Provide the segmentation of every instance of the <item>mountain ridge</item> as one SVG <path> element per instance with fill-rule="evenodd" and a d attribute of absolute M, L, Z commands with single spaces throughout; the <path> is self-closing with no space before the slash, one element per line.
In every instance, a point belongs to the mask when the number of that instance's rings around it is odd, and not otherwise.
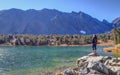
<path fill-rule="evenodd" d="M 120 17 L 116 18 L 114 21 L 113 19 L 112 25 L 113 23 L 114 27 L 119 27 L 120 25 Z"/>
<path fill-rule="evenodd" d="M 100 21 L 98 19 L 94 18 L 91 16 L 85 13 L 80 11 L 81 12 L 74 12 L 74 11 L 70 13 L 64 12 L 59 11 L 55 9 L 49 9 L 45 8 L 41 10 L 30 9 L 28 10 L 24 10 L 13 8 L 12 9 L 6 10 L 4 10 L 0 11 L 0 34 L 92 34 L 103 33 L 109 31 L 113 28 L 111 23 L 107 22 L 106 20 Z M 86 33 L 82 33 L 83 30 Z"/>

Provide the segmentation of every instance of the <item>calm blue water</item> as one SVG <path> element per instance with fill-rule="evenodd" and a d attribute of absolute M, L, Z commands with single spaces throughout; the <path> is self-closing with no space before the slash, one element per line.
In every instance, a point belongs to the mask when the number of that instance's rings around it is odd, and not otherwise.
<path fill-rule="evenodd" d="M 22 46 L 19 46 L 15 47 L 0 47 L 0 73 L 8 72 L 13 71 L 18 71 L 22 69 L 36 68 L 40 67 L 41 68 L 54 68 L 58 65 L 63 65 L 64 67 L 64 63 L 69 63 L 69 61 L 74 61 L 78 58 L 80 57 L 88 54 L 92 51 L 90 46 L 86 46 L 85 48 L 85 46 L 75 47 L 50 47 L 46 46 L 38 47 L 31 47 L 27 46 L 27 47 Z M 104 48 L 103 46 L 99 46 L 98 49 L 98 53 L 101 55 L 107 55 L 111 56 L 112 55 L 108 53 L 104 53 L 102 49 Z"/>

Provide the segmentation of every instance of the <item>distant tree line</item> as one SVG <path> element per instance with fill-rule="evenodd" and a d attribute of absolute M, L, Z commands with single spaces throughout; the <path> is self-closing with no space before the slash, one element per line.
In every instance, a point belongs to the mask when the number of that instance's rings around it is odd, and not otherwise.
<path fill-rule="evenodd" d="M 53 35 L 55 34 L 49 35 L 24 35 L 26 34 L 22 35 L 23 34 L 18 35 L 14 35 L 8 34 L 10 35 L 0 35 L 0 44 L 4 44 L 17 45 L 24 45 L 35 46 L 50 45 L 59 45 L 63 44 L 72 45 L 80 45 L 91 44 L 92 40 L 92 35 L 77 35 L 79 34 L 73 35 Z M 112 39 L 111 34 L 107 33 L 105 34 L 101 34 L 97 35 L 99 40 L 101 40 L 105 42 L 109 41 L 107 40 L 112 40 L 113 38 Z"/>
<path fill-rule="evenodd" d="M 112 32 L 113 37 L 115 42 L 115 44 L 120 44 L 120 27 L 117 27 L 113 29 Z"/>

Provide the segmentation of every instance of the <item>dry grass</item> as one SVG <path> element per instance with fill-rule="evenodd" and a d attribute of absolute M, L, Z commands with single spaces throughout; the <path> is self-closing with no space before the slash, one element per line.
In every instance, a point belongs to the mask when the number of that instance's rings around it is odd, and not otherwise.
<path fill-rule="evenodd" d="M 103 50 L 106 52 L 112 52 L 112 53 L 120 55 L 120 44 L 116 45 L 114 47 L 104 48 Z"/>

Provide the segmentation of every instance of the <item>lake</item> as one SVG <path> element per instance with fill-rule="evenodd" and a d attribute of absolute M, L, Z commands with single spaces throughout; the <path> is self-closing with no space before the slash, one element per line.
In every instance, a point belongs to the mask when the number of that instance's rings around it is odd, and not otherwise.
<path fill-rule="evenodd" d="M 53 75 L 53 71 L 61 70 L 68 67 L 72 67 L 76 66 L 75 63 L 76 63 L 76 59 L 83 56 L 88 54 L 92 51 L 90 46 L 86 46 L 66 47 L 55 47 L 43 46 L 39 47 L 29 46 L 18 46 L 14 47 L 0 47 L 0 75 L 45 75 L 43 74 Z M 111 56 L 111 54 L 109 53 L 105 53 L 104 54 L 103 49 L 105 46 L 98 46 L 98 51 L 100 55 L 106 55 Z"/>

